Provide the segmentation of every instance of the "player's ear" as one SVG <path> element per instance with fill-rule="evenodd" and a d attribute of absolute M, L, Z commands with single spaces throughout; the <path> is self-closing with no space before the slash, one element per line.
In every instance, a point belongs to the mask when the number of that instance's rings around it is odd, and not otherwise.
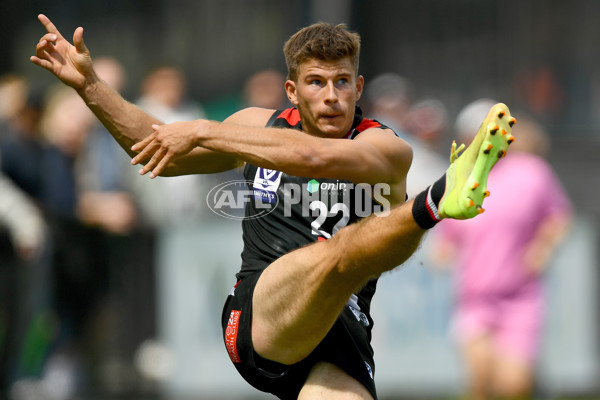
<path fill-rule="evenodd" d="M 285 83 L 285 88 L 286 94 L 288 98 L 292 105 L 297 106 L 298 104 L 296 83 L 295 82 L 291 80 L 287 80 Z"/>
<path fill-rule="evenodd" d="M 356 78 L 356 100 L 358 101 L 360 98 L 362 94 L 364 87 L 364 78 L 362 75 L 358 75 Z"/>

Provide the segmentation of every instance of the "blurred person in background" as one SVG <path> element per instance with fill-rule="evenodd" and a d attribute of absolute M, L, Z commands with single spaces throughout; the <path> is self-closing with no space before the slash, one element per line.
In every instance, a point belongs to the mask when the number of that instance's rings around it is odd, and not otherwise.
<path fill-rule="evenodd" d="M 296 203 L 292 218 L 286 218 L 285 201 L 280 202 L 263 218 L 247 218 L 242 221 L 245 244 L 237 283 L 226 300 L 221 320 L 225 347 L 236 369 L 253 387 L 285 399 L 333 398 L 376 399 L 373 353 L 370 343 L 372 324 L 368 311 L 378 275 L 404 262 L 413 252 L 425 232 L 444 218 L 472 218 L 479 215 L 485 189 L 473 187 L 462 175 L 484 182 L 498 157 L 485 152 L 491 145 L 502 155 L 512 140 L 511 127 L 514 121 L 504 103 L 495 105 L 489 112 L 472 145 L 460 156 L 455 146 L 448 180 L 445 175 L 410 201 L 406 202 L 405 178 L 412 159 L 412 149 L 389 128 L 362 116 L 355 107 L 364 87 L 364 78 L 358 74 L 360 35 L 348 31 L 344 25 L 314 24 L 295 33 L 283 47 L 289 74 L 284 88 L 293 107 L 282 111 L 249 107 L 235 113 L 223 123 L 201 120 L 165 124 L 128 102 L 98 78 L 83 40 L 83 28 L 76 28 L 71 45 L 44 14 L 38 17 L 48 32 L 40 40 L 30 61 L 52 72 L 65 84 L 74 88 L 137 164 L 151 158 L 139 172 L 153 176 L 221 172 L 245 164 L 245 175 L 258 199 L 276 197 L 292 201 L 286 191 L 296 185 L 316 213 Z M 346 185 L 352 199 L 357 190 L 354 184 L 380 185 L 389 189 L 379 201 L 395 206 L 384 219 L 371 214 L 379 208 L 371 204 L 368 217 L 363 219 L 341 190 L 335 190 L 334 204 L 325 204 L 335 183 Z M 256 215 L 267 203 L 250 201 L 244 204 L 250 216 Z M 507 135 L 495 135 L 494 124 L 500 125 Z M 340 216 L 334 209 L 349 210 Z M 313 192 L 323 197 L 308 199 Z M 197 143 L 192 131 L 200 134 Z"/>
<path fill-rule="evenodd" d="M 425 139 L 439 138 L 438 132 L 445 130 L 446 122 L 443 112 L 443 105 L 438 105 L 436 109 L 432 107 L 426 107 L 426 103 L 420 102 L 413 105 L 414 89 L 412 83 L 404 77 L 395 73 L 385 73 L 378 75 L 368 82 L 365 88 L 366 106 L 367 112 L 380 122 L 390 127 L 412 146 L 413 152 L 413 161 L 407 177 L 407 192 L 410 197 L 417 194 L 438 177 L 447 169 L 447 159 L 432 149 Z"/>
<path fill-rule="evenodd" d="M 428 98 L 421 99 L 412 104 L 408 112 L 405 125 L 407 131 L 413 136 L 417 137 L 420 142 L 433 154 L 439 154 L 446 147 L 446 143 L 442 140 L 448 127 L 448 113 L 447 108 L 444 103 L 435 98 L 428 97 Z"/>
<path fill-rule="evenodd" d="M 78 217 L 79 190 L 78 183 L 78 167 L 81 161 L 81 152 L 93 123 L 92 115 L 81 100 L 71 92 L 61 87 L 50 87 L 47 92 L 45 105 L 40 125 L 45 143 L 45 150 L 41 161 L 42 189 L 41 203 L 48 221 L 52 240 L 51 263 L 52 306 L 58 322 L 58 328 L 45 362 L 42 380 L 60 377 L 60 382 L 49 382 L 50 387 L 58 384 L 68 396 L 88 383 L 90 367 L 85 349 L 90 337 L 88 329 L 95 316 L 99 299 L 106 289 L 107 279 L 106 267 L 104 262 L 105 252 L 97 248 L 98 238 Z"/>
<path fill-rule="evenodd" d="M 0 398 L 5 398 L 12 384 L 24 376 L 37 376 L 41 375 L 42 364 L 35 356 L 46 351 L 48 340 L 42 339 L 52 328 L 38 322 L 49 306 L 50 290 L 48 280 L 49 271 L 47 225 L 40 206 L 41 178 L 39 171 L 44 147 L 40 141 L 39 125 L 42 103 L 40 92 L 24 77 L 14 74 L 6 74 L 0 78 Z M 41 336 L 41 346 L 32 346 Z"/>
<path fill-rule="evenodd" d="M 457 223 L 451 220 L 443 221 L 431 237 L 434 241 L 434 258 L 437 263 L 456 264 L 455 332 L 462 351 L 467 373 L 467 398 L 474 400 L 498 398 L 509 399 L 531 398 L 533 392 L 536 361 L 540 350 L 544 316 L 544 270 L 552 258 L 552 254 L 567 232 L 571 217 L 571 203 L 551 166 L 544 158 L 548 149 L 548 138 L 538 123 L 524 115 L 518 115 L 518 123 L 513 129 L 516 139 L 509 154 L 499 162 L 489 176 L 488 187 L 492 195 L 486 202 L 485 213 L 476 219 Z M 455 128 L 457 137 L 464 140 L 478 125 L 481 117 L 494 100 L 480 99 L 464 107 L 457 117 Z"/>
<path fill-rule="evenodd" d="M 2 156 L 0 165 L 3 173 L 30 196 L 37 200 L 41 199 L 43 187 L 42 176 L 42 162 L 46 147 L 46 143 L 41 136 L 39 125 L 43 107 L 43 92 L 29 82 L 23 77 L 16 75 L 6 75 L 1 79 L 0 88 L 2 107 L 2 118 L 0 122 L 0 152 Z"/>
<path fill-rule="evenodd" d="M 42 250 L 44 243 L 44 236 L 45 224 L 43 216 L 38 207 L 26 194 L 9 179 L 0 172 L 0 224 L 8 230 L 12 245 L 17 255 L 24 260 L 31 260 L 37 258 Z"/>
<path fill-rule="evenodd" d="M 116 392 L 138 389 L 140 381 L 135 378 L 134 361 L 135 354 L 140 344 L 156 335 L 155 304 L 156 236 L 157 228 L 149 218 L 142 216 L 147 210 L 142 210 L 143 199 L 133 183 L 138 176 L 136 168 L 132 167 L 129 158 L 95 118 L 94 123 L 83 145 L 77 170 L 78 197 L 77 214 L 82 223 L 97 235 L 95 245 L 105 256 L 108 280 L 106 291 L 98 305 L 93 326 L 95 340 L 88 347 L 93 366 L 93 383 L 105 390 Z M 94 67 L 100 78 L 116 91 L 123 91 L 127 82 L 127 76 L 120 61 L 112 57 L 105 56 L 94 59 Z"/>
<path fill-rule="evenodd" d="M 17 114 L 21 112 L 26 103 L 29 90 L 29 86 L 25 78 L 15 74 L 8 73 L 0 76 L 0 124 L 4 124 L 12 120 Z"/>
<path fill-rule="evenodd" d="M 155 226 L 174 226 L 187 223 L 191 223 L 201 217 L 206 211 L 205 203 L 197 200 L 205 197 L 209 189 L 206 178 L 198 175 L 177 176 L 169 179 L 161 179 L 151 183 L 147 181 L 137 179 L 133 181 L 133 189 L 137 194 L 144 217 L 152 221 Z M 205 116 L 203 108 L 196 102 L 187 97 L 185 75 L 179 67 L 168 65 L 163 65 L 151 69 L 144 78 L 140 90 L 140 95 L 135 104 L 148 113 L 166 123 L 199 119 Z"/>
<path fill-rule="evenodd" d="M 366 103 L 366 109 L 377 119 L 384 123 L 394 127 L 402 135 L 406 129 L 405 125 L 409 110 L 413 102 L 414 94 L 414 88 L 412 83 L 406 78 L 396 73 L 390 72 L 377 75 L 367 82 L 365 89 L 365 97 L 363 101 Z"/>
<path fill-rule="evenodd" d="M 24 260 L 31 260 L 37 258 L 42 250 L 44 239 L 44 221 L 37 204 L 32 196 L 36 194 L 35 187 L 38 181 L 37 175 L 27 163 L 13 164 L 21 156 L 19 149 L 27 146 L 28 140 L 35 144 L 39 134 L 38 125 L 41 109 L 39 94 L 33 90 L 30 84 L 24 77 L 14 74 L 7 74 L 0 77 L 0 179 L 2 187 L 0 191 L 0 219 L 4 227 L 8 229 L 13 247 L 17 254 Z M 3 162 L 2 153 L 8 160 Z M 27 176 L 36 176 L 28 180 Z M 16 179 L 18 183 L 11 180 Z"/>
<path fill-rule="evenodd" d="M 265 69 L 254 73 L 245 83 L 243 90 L 244 107 L 257 107 L 271 109 L 282 109 L 288 107 L 289 103 L 284 90 L 285 76 L 279 71 L 272 69 Z"/>
<path fill-rule="evenodd" d="M 18 379 L 21 372 L 19 366 L 21 364 L 28 327 L 41 305 L 36 302 L 42 293 L 35 294 L 31 292 L 40 289 L 36 285 L 39 281 L 42 266 L 40 260 L 45 247 L 46 225 L 41 212 L 29 196 L 0 172 L 0 399 L 7 399 L 6 394 L 14 380 Z"/>
<path fill-rule="evenodd" d="M 411 197 L 419 193 L 447 170 L 448 158 L 434 151 L 426 140 L 425 132 L 442 131 L 446 128 L 446 119 L 439 116 L 435 109 L 422 101 L 414 102 L 415 88 L 409 79 L 396 73 L 388 72 L 376 76 L 365 85 L 365 107 L 369 115 L 373 115 L 378 121 L 392 128 L 401 137 L 410 144 L 413 151 L 413 160 L 407 176 L 407 195 Z M 430 235 L 426 234 L 410 258 L 403 263 L 401 268 L 390 272 L 378 281 L 377 294 L 373 306 L 373 313 L 377 313 L 379 326 L 384 328 L 374 332 L 374 341 L 381 344 L 392 351 L 398 347 L 397 336 L 414 334 L 415 330 L 423 326 L 430 326 L 428 315 L 419 312 L 419 308 L 424 306 L 417 301 L 425 302 L 428 296 L 435 296 L 433 288 L 436 277 L 429 268 L 424 268 L 430 261 L 431 242 Z M 397 303 L 399 299 L 409 307 L 401 313 L 391 306 Z M 438 133 L 428 136 L 440 140 Z M 440 105 L 437 109 L 444 110 Z"/>
<path fill-rule="evenodd" d="M 134 229 L 138 220 L 136 200 L 130 191 L 131 180 L 133 172 L 129 166 L 129 159 L 115 142 L 106 133 L 106 129 L 94 119 L 93 125 L 87 135 L 81 150 L 83 162 L 78 163 L 79 175 L 78 181 L 79 187 L 78 215 L 84 223 L 97 226 L 109 233 L 122 236 L 130 234 Z M 118 91 L 123 90 L 125 79 L 125 73 L 122 66 L 116 59 L 108 57 L 101 57 L 94 61 L 94 67 L 101 78 L 110 86 Z"/>

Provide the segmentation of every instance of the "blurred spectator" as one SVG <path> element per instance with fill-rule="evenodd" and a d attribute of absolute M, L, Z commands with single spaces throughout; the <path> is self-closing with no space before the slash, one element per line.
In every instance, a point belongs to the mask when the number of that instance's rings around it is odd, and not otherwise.
<path fill-rule="evenodd" d="M 79 199 L 77 169 L 81 162 L 81 151 L 93 122 L 91 113 L 75 92 L 67 88 L 54 87 L 49 90 L 40 126 L 46 143 L 42 157 L 41 168 L 42 191 L 40 199 L 48 219 L 52 241 L 51 261 L 52 307 L 56 312 L 60 327 L 44 366 L 44 378 L 62 376 L 65 385 L 62 389 L 69 395 L 89 379 L 90 367 L 89 358 L 85 349 L 89 346 L 90 338 L 87 330 L 97 314 L 97 307 L 106 289 L 107 275 L 105 259 L 106 253 L 101 247 L 101 238 L 81 223 L 77 215 L 77 207 Z"/>
<path fill-rule="evenodd" d="M 448 121 L 447 108 L 441 101 L 434 98 L 428 98 L 417 101 L 413 104 L 408 111 L 405 123 L 405 129 L 413 136 L 417 137 L 419 142 L 434 152 L 444 151 L 446 151 L 446 144 L 442 139 L 448 126 Z"/>
<path fill-rule="evenodd" d="M 456 260 L 456 279 L 455 328 L 466 366 L 469 399 L 508 398 L 529 398 L 533 392 L 535 367 L 540 345 L 544 313 L 543 272 L 555 249 L 566 232 L 571 212 L 571 204 L 550 165 L 542 157 L 547 149 L 547 137 L 538 124 L 524 115 L 516 114 L 517 122 L 512 131 L 516 139 L 505 158 L 499 160 L 489 177 L 488 186 L 491 196 L 484 202 L 485 214 L 468 221 L 444 220 L 432 235 L 438 245 L 435 257 L 440 261 Z M 482 99 L 467 105 L 458 116 L 455 126 L 459 138 L 471 138 L 494 101 Z"/>
<path fill-rule="evenodd" d="M 205 202 L 197 199 L 204 199 L 209 189 L 206 184 L 206 179 L 198 175 L 171 177 L 167 179 L 159 177 L 151 181 L 147 179 L 135 179 L 133 189 L 137 193 L 144 216 L 157 226 L 175 225 L 190 222 L 202 215 L 206 210 Z M 186 95 L 186 80 L 181 70 L 171 66 L 161 66 L 150 71 L 144 79 L 141 88 L 141 95 L 136 104 L 141 108 L 165 123 L 169 123 L 177 121 L 187 121 L 205 117 L 203 108 L 194 101 L 188 99 Z"/>
<path fill-rule="evenodd" d="M 395 73 L 384 73 L 373 77 L 375 78 L 366 81 L 366 86 L 364 90 L 364 99 L 368 113 L 381 122 L 391 127 L 400 135 L 404 135 L 406 118 L 413 101 L 414 91 L 412 83 L 407 79 Z"/>
<path fill-rule="evenodd" d="M 145 110 L 155 116 L 163 119 L 165 123 L 184 120 L 201 118 L 204 114 L 202 107 L 195 102 L 187 98 L 186 87 L 186 79 L 183 73 L 179 68 L 172 66 L 160 66 L 150 71 L 143 80 L 141 87 L 141 96 L 136 103 Z"/>
<path fill-rule="evenodd" d="M 391 128 L 413 148 L 413 161 L 407 177 L 407 192 L 409 197 L 414 196 L 427 187 L 431 182 L 436 180 L 445 173 L 448 163 L 447 158 L 442 156 L 432 149 L 425 139 L 432 141 L 440 137 L 438 132 L 443 131 L 446 125 L 445 108 L 441 103 L 432 100 L 420 102 L 412 105 L 413 89 L 411 82 L 396 73 L 385 73 L 374 78 L 366 83 L 365 93 L 367 110 L 369 115 Z"/>
<path fill-rule="evenodd" d="M 95 119 L 81 151 L 83 161 L 79 167 L 79 184 L 80 198 L 78 202 L 78 216 L 85 223 L 99 227 L 109 233 L 120 235 L 126 235 L 131 233 L 138 221 L 136 201 L 130 189 L 131 181 L 135 173 L 135 168 L 130 165 L 130 158 L 118 145 L 102 125 Z M 116 59 L 109 57 L 101 57 L 94 61 L 94 67 L 99 77 L 105 81 L 116 90 L 120 92 L 123 88 L 126 79 L 123 67 Z"/>
<path fill-rule="evenodd" d="M 55 87 L 50 91 L 41 122 L 41 129 L 48 143 L 43 160 L 44 186 L 42 201 L 46 209 L 54 216 L 69 219 L 75 219 L 78 198 L 77 175 L 81 152 L 90 130 L 93 125 L 93 115 L 75 93 L 62 87 Z"/>
<path fill-rule="evenodd" d="M 114 327 L 115 315 L 113 304 L 108 301 L 116 290 L 114 286 L 125 282 L 115 278 L 115 270 L 132 272 L 124 266 L 137 256 L 143 267 L 149 270 L 134 243 L 127 240 L 135 221 L 135 205 L 127 194 L 112 192 L 101 184 L 93 186 L 104 179 L 95 178 L 88 168 L 98 166 L 97 174 L 105 174 L 105 181 L 116 181 L 106 173 L 111 169 L 88 161 L 92 129 L 97 125 L 93 115 L 74 91 L 61 86 L 48 91 L 40 125 L 42 135 L 31 141 L 37 146 L 39 159 L 34 166 L 32 175 L 36 176 L 34 191 L 48 221 L 51 240 L 50 259 L 52 292 L 51 303 L 59 323 L 57 336 L 46 339 L 46 351 L 38 351 L 37 362 L 43 364 L 42 381 L 53 387 L 60 386 L 60 391 L 68 396 L 77 390 L 88 389 L 97 383 L 113 340 L 118 341 Z M 100 159 L 106 158 L 101 153 L 106 149 L 98 145 L 92 152 Z M 38 377 L 29 367 L 21 375 Z M 27 382 L 19 381 L 15 387 L 22 388 Z M 14 153 L 12 158 L 20 160 L 19 154 Z"/>
<path fill-rule="evenodd" d="M 521 100 L 521 107 L 535 118 L 549 125 L 560 122 L 560 118 L 564 115 L 565 91 L 555 72 L 552 67 L 544 65 L 531 67 L 522 67 L 516 72 L 513 83 L 515 98 Z"/>
<path fill-rule="evenodd" d="M 8 230 L 16 254 L 24 260 L 30 260 L 35 258 L 40 255 L 44 243 L 45 227 L 45 223 L 43 217 L 36 204 L 19 188 L 11 181 L 0 172 L 0 225 Z"/>
<path fill-rule="evenodd" d="M 38 169 L 44 148 L 39 142 L 38 122 L 41 109 L 41 97 L 23 77 L 11 74 L 0 77 L 0 398 L 4 398 L 11 384 L 25 373 L 40 373 L 42 365 L 34 355 L 47 351 L 43 340 L 32 346 L 31 338 L 35 337 L 45 329 L 44 324 L 38 324 L 39 329 L 34 329 L 34 320 L 47 309 L 49 297 L 47 246 L 47 229 L 37 196 L 41 195 L 41 179 Z"/>
<path fill-rule="evenodd" d="M 82 161 L 79 166 L 79 187 L 78 216 L 86 224 L 96 228 L 103 242 L 109 279 L 106 295 L 102 302 L 94 327 L 96 340 L 91 354 L 94 364 L 94 377 L 102 389 L 113 391 L 135 390 L 140 382 L 135 379 L 134 360 L 135 354 L 141 344 L 156 335 L 155 304 L 156 225 L 141 216 L 140 205 L 144 201 L 133 188 L 144 185 L 151 185 L 157 182 L 148 182 L 137 174 L 137 167 L 131 165 L 130 158 L 98 121 L 94 119 L 94 125 L 89 133 L 81 154 Z M 126 74 L 120 62 L 113 57 L 102 57 L 93 61 L 97 75 L 120 93 L 126 84 Z"/>
<path fill-rule="evenodd" d="M 271 69 L 267 69 L 256 72 L 245 83 L 243 92 L 244 100 L 244 106 L 249 107 L 258 107 L 270 109 L 282 109 L 288 107 L 289 103 L 284 90 L 285 84 L 285 76 L 279 71 Z"/>
<path fill-rule="evenodd" d="M 23 77 L 13 74 L 6 74 L 0 77 L 0 123 L 12 120 L 23 108 L 27 100 L 28 89 L 28 85 L 26 81 Z"/>
<path fill-rule="evenodd" d="M 43 93 L 36 90 L 22 77 L 14 75 L 8 75 L 0 79 L 1 83 L 2 103 L 6 103 L 3 109 L 3 118 L 0 122 L 0 168 L 4 174 L 31 197 L 37 199 L 41 199 L 43 187 L 41 173 L 42 169 L 41 165 L 45 148 L 39 129 L 39 123 L 43 105 Z"/>
<path fill-rule="evenodd" d="M 46 228 L 41 214 L 37 207 L 28 196 L 0 172 L 0 398 L 2 398 L 17 375 L 19 361 L 25 340 L 24 339 L 29 321 L 36 310 L 30 291 L 36 289 L 32 284 L 38 271 L 40 258 L 44 249 Z M 10 239 L 10 243 L 6 243 L 6 238 Z"/>
<path fill-rule="evenodd" d="M 446 110 L 443 106 L 435 102 L 418 102 L 413 104 L 414 90 L 412 83 L 405 78 L 395 73 L 386 73 L 366 81 L 365 94 L 367 113 L 391 128 L 402 138 L 411 145 L 413 152 L 413 160 L 407 176 L 407 195 L 412 198 L 445 173 L 448 166 L 448 159 L 435 152 L 425 140 L 424 132 L 445 129 L 446 119 L 438 110 Z M 425 298 L 436 297 L 433 271 L 422 267 L 429 261 L 428 256 L 432 244 L 428 234 L 423 237 L 419 246 L 408 260 L 397 270 L 386 274 L 385 279 L 379 279 L 372 313 L 378 313 L 378 323 L 385 328 L 374 331 L 374 343 L 389 349 L 398 349 L 397 336 L 402 334 L 406 337 L 425 332 L 418 327 L 430 326 L 432 318 L 422 315 L 413 318 L 409 312 L 392 312 L 384 305 L 397 303 L 399 287 L 402 292 L 403 299 L 412 305 L 411 310 L 416 314 L 420 314 L 417 310 L 424 309 Z M 431 137 L 440 138 L 436 135 Z"/>

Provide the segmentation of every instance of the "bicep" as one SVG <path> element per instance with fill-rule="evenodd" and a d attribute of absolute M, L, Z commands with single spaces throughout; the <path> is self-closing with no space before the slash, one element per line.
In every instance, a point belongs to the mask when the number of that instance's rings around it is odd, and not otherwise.
<path fill-rule="evenodd" d="M 412 161 L 412 149 L 407 143 L 391 132 L 376 128 L 372 130 L 364 131 L 355 140 L 335 139 L 327 139 L 328 145 L 323 149 L 323 177 L 348 180 L 356 184 L 365 183 L 370 185 L 385 184 L 389 186 L 389 194 L 385 195 L 392 204 L 402 204 L 406 199 L 406 177 Z"/>
<path fill-rule="evenodd" d="M 343 174 L 345 179 L 355 182 L 374 184 L 379 183 L 386 183 L 395 184 L 404 182 L 412 161 L 412 148 L 403 140 L 397 137 L 392 131 L 375 128 L 363 132 L 353 140 L 343 140 L 333 139 L 328 143 L 334 144 L 335 148 L 327 150 L 332 158 L 331 164 Z"/>
<path fill-rule="evenodd" d="M 227 118 L 222 122 L 229 123 L 246 126 L 257 127 L 265 127 L 273 114 L 276 111 L 271 109 L 266 109 L 255 107 L 249 107 L 238 111 Z"/>

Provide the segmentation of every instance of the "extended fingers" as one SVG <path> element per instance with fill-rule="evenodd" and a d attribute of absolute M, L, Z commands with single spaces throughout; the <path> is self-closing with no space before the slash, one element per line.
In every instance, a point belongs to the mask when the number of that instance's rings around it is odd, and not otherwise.
<path fill-rule="evenodd" d="M 43 59 L 37 56 L 31 56 L 30 59 L 30 61 L 39 66 L 46 69 L 51 70 L 52 66 L 52 64 L 48 61 L 45 59 L 46 57 Z"/>
<path fill-rule="evenodd" d="M 159 125 L 153 124 L 152 127 L 155 131 L 150 135 L 141 141 L 132 146 L 131 150 L 139 152 L 136 156 L 132 158 L 131 164 L 137 164 L 141 163 L 145 160 L 150 159 L 142 168 L 139 172 L 142 176 L 151 171 L 150 177 L 153 178 L 161 174 L 168 164 L 172 156 L 167 147 L 162 146 L 161 142 L 157 140 L 158 132 L 155 130 L 159 128 Z"/>
<path fill-rule="evenodd" d="M 150 178 L 154 178 L 157 176 L 161 175 L 164 170 L 167 166 L 170 161 L 171 157 L 171 154 L 167 152 L 160 160 L 160 161 L 157 166 L 153 169 L 151 175 L 150 173 Z"/>
<path fill-rule="evenodd" d="M 143 162 L 148 159 L 160 149 L 160 145 L 156 143 L 152 143 L 151 145 L 146 146 L 131 160 L 131 164 L 135 165 Z"/>
<path fill-rule="evenodd" d="M 45 34 L 40 40 L 36 46 L 36 55 L 41 58 L 47 58 L 48 52 L 53 50 L 53 41 L 57 40 L 56 34 Z"/>
<path fill-rule="evenodd" d="M 50 19 L 43 14 L 39 14 L 38 17 L 39 20 L 48 32 L 56 34 L 58 37 L 62 37 L 62 36 L 56 27 L 50 20 Z"/>
<path fill-rule="evenodd" d="M 83 37 L 83 29 L 82 27 L 78 27 L 75 31 L 73 37 L 73 42 L 78 52 L 83 53 L 88 52 L 88 50 L 84 42 Z"/>
<path fill-rule="evenodd" d="M 39 40 L 41 41 L 37 44 L 39 45 L 43 42 L 50 42 L 50 43 L 54 42 L 59 39 L 59 36 L 57 34 L 53 33 L 47 33 Z M 47 45 L 47 43 L 44 43 L 44 45 Z"/>
<path fill-rule="evenodd" d="M 157 135 L 156 131 L 139 142 L 133 145 L 131 148 L 134 151 L 139 152 L 143 150 L 152 142 L 153 142 Z"/>
<path fill-rule="evenodd" d="M 163 148 L 159 148 L 148 162 L 139 172 L 141 175 L 145 175 L 147 173 L 151 171 L 150 178 L 154 178 L 159 175 L 162 170 L 166 164 L 162 162 L 166 157 L 167 161 L 171 158 L 168 154 L 167 149 Z"/>

